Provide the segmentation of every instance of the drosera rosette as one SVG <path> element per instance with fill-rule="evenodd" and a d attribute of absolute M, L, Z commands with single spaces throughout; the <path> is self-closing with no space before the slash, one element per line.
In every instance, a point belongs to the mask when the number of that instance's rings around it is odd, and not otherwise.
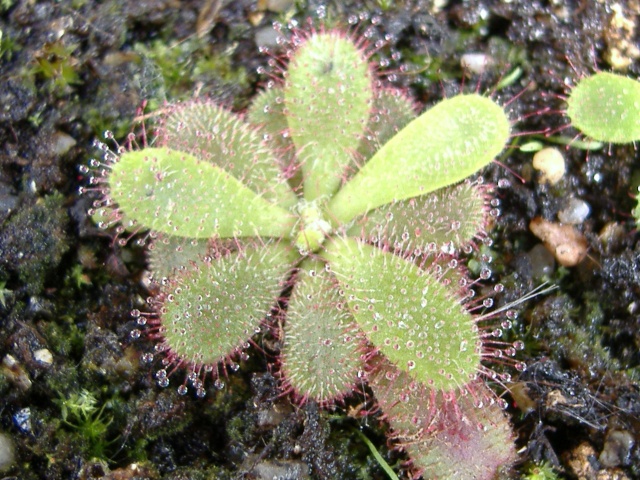
<path fill-rule="evenodd" d="M 510 136 L 510 123 L 503 109 L 490 98 L 474 93 L 447 98 L 418 116 L 404 94 L 385 86 L 375 75 L 365 45 L 336 30 L 295 33 L 282 79 L 259 95 L 243 117 L 207 100 L 194 100 L 165 108 L 155 146 L 106 152 L 91 181 L 105 194 L 99 205 L 105 226 L 124 220 L 128 231 L 148 231 L 153 240 L 150 265 L 159 292 L 149 300 L 150 312 L 133 312 L 163 353 L 163 366 L 157 373 L 158 383 L 167 386 L 174 371 L 184 367 L 189 372 L 177 389 L 184 395 L 192 385 L 199 397 L 205 395 L 208 375 L 222 388 L 224 375 L 246 356 L 254 335 L 266 327 L 279 334 L 283 347 L 277 362 L 283 388 L 298 400 L 332 404 L 358 389 L 371 370 L 371 359 L 381 358 L 416 385 L 449 400 L 456 409 L 456 397 L 481 391 L 483 379 L 498 377 L 483 362 L 487 356 L 513 364 L 518 343 L 500 341 L 500 330 L 481 325 L 474 309 L 490 307 L 490 299 L 468 300 L 474 290 L 457 255 L 471 252 L 475 243 L 484 239 L 491 220 L 490 187 L 469 178 L 499 155 Z"/>

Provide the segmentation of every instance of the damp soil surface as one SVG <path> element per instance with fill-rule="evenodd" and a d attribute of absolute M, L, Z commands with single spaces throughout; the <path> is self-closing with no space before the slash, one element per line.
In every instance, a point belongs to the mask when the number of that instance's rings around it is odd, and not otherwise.
<path fill-rule="evenodd" d="M 261 336 L 238 372 L 229 373 L 221 390 L 207 383 L 205 399 L 176 393 L 185 372 L 174 371 L 172 385 L 161 389 L 154 376 L 162 361 L 145 362 L 155 345 L 149 337 L 132 338 L 131 309 L 144 309 L 149 292 L 144 251 L 135 241 L 115 242 L 112 231 L 98 228 L 87 214 L 98 195 L 80 167 L 100 155 L 93 143 L 109 130 L 121 145 L 132 132 L 140 143 L 144 138 L 139 117 L 151 131 L 154 111 L 168 103 L 195 96 L 211 97 L 240 112 L 268 78 L 269 60 L 280 53 L 273 24 L 300 26 L 341 25 L 379 47 L 373 58 L 384 65 L 381 78 L 409 92 L 421 109 L 460 91 L 485 90 L 509 108 L 516 134 L 507 153 L 483 172 L 485 181 L 496 185 L 498 216 L 489 242 L 470 255 L 471 272 L 488 265 L 493 274 L 484 284 L 503 283 L 496 306 L 514 301 L 545 281 L 558 288 L 521 305 L 509 336 L 526 342 L 520 356 L 529 369 L 515 375 L 506 398 L 520 459 L 502 477 L 611 479 L 640 478 L 640 241 L 631 213 L 639 178 L 640 154 L 633 145 L 588 150 L 554 145 L 553 140 L 572 140 L 578 133 L 565 125 L 563 97 L 572 83 L 595 70 L 615 68 L 632 77 L 640 77 L 638 0 L 386 1 L 333 2 L 152 0 L 141 2 L 78 0 L 43 1 L 1 0 L 0 5 L 0 405 L 0 477 L 23 480 L 108 478 L 193 479 L 383 479 L 388 477 L 357 431 L 361 431 L 402 479 L 404 454 L 389 448 L 379 416 L 360 414 L 372 405 L 366 388 L 327 411 L 310 402 L 300 407 L 282 394 L 271 370 L 278 347 L 277 337 Z M 586 202 L 590 213 L 574 227 L 588 247 L 587 256 L 576 266 L 559 266 L 528 226 L 535 216 L 556 224 L 570 206 L 570 197 Z M 552 186 L 532 166 L 532 141 L 559 149 L 566 164 L 566 174 Z M 480 74 L 461 69 L 461 57 L 469 53 L 481 54 Z"/>

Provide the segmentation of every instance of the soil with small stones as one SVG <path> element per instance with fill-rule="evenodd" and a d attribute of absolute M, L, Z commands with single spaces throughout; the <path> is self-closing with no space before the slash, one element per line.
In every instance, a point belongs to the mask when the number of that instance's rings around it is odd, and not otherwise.
<path fill-rule="evenodd" d="M 626 63 L 626 75 L 640 77 L 640 63 L 632 46 L 640 44 L 638 1 L 449 1 L 439 9 L 431 1 L 288 2 L 151 0 L 143 2 L 79 0 L 43 1 L 7 0 L 0 2 L 0 358 L 0 459 L 13 447 L 13 461 L 0 474 L 15 479 L 149 478 L 154 479 L 244 478 L 387 479 L 356 431 L 362 429 L 390 465 L 407 459 L 387 447 L 383 425 L 374 417 L 360 417 L 362 395 L 328 412 L 311 403 L 299 408 L 282 395 L 268 367 L 277 346 L 265 342 L 219 392 L 208 384 L 206 399 L 178 395 L 173 387 L 159 388 L 153 376 L 160 364 L 145 364 L 140 358 L 154 349 L 150 340 L 132 340 L 132 308 L 143 308 L 146 296 L 144 249 L 131 242 L 123 246 L 113 241 L 111 233 L 97 228 L 87 214 L 96 195 L 79 193 L 79 187 L 91 187 L 79 167 L 98 155 L 93 143 L 108 128 L 121 143 L 130 131 L 140 132 L 133 118 L 171 101 L 196 95 L 212 97 L 240 111 L 267 77 L 256 72 L 269 61 L 257 45 L 267 43 L 277 55 L 271 23 L 341 23 L 374 43 L 383 41 L 375 58 L 387 65 L 383 77 L 407 91 L 425 108 L 443 97 L 474 88 L 489 89 L 519 67 L 522 75 L 493 95 L 510 109 L 520 144 L 530 141 L 535 133 L 551 129 L 555 136 L 576 136 L 561 113 L 568 84 L 592 71 Z M 503 477 L 516 478 L 543 463 L 565 478 L 640 478 L 640 332 L 640 241 L 631 215 L 640 155 L 633 145 L 590 151 L 561 147 L 568 171 L 557 185 L 544 184 L 531 166 L 532 155 L 515 148 L 482 174 L 497 186 L 500 213 L 488 245 L 472 255 L 477 263 L 491 260 L 492 282 L 506 286 L 497 303 L 513 302 L 546 279 L 559 288 L 519 307 L 520 314 L 509 335 L 526 341 L 521 357 L 529 366 L 513 383 L 509 411 L 521 458 Z M 554 222 L 570 196 L 588 202 L 591 215 L 577 227 L 589 242 L 589 255 L 576 267 L 558 267 L 533 247 L 541 242 L 529 231 L 529 223 L 536 215 Z M 491 61 L 484 73 L 466 78 L 459 64 L 462 53 L 483 52 Z M 70 411 L 84 393 L 97 402 L 85 414 Z"/>

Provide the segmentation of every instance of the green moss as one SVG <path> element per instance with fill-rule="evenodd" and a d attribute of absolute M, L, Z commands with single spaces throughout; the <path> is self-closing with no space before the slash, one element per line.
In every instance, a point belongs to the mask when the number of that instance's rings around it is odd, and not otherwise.
<path fill-rule="evenodd" d="M 59 96 L 65 95 L 69 93 L 73 86 L 81 84 L 82 80 L 79 74 L 79 60 L 74 54 L 79 45 L 64 43 L 61 39 L 51 43 L 47 43 L 39 50 L 34 58 L 33 66 L 29 70 L 28 74 L 32 76 L 45 81 L 46 88 L 51 92 Z"/>
<path fill-rule="evenodd" d="M 6 33 L 0 30 L 0 58 L 4 58 L 6 60 L 12 60 L 13 54 L 20 50 L 20 46 L 16 42 L 15 40 Z"/>
<path fill-rule="evenodd" d="M 148 44 L 139 43 L 134 46 L 134 51 L 139 54 L 146 69 L 156 69 L 164 85 L 167 96 L 175 100 L 189 98 L 199 82 L 206 84 L 212 82 L 217 83 L 219 87 L 235 88 L 239 87 L 244 88 L 249 86 L 246 69 L 234 67 L 231 50 L 217 51 L 212 44 L 199 39 L 194 35 L 184 41 L 173 44 L 169 44 L 160 39 Z"/>
<path fill-rule="evenodd" d="M 611 356 L 608 350 L 603 344 L 603 333 L 606 329 L 603 325 L 605 318 L 602 308 L 601 301 L 595 294 L 586 292 L 579 306 L 568 294 L 560 294 L 550 297 L 534 308 L 530 315 L 531 322 L 529 335 L 524 338 L 527 349 L 532 352 L 539 351 L 546 351 L 555 359 L 560 362 L 567 361 L 575 367 L 584 371 L 603 370 L 616 370 L 620 368 L 619 362 Z"/>
<path fill-rule="evenodd" d="M 559 480 L 561 477 L 556 473 L 551 465 L 547 462 L 543 462 L 539 463 L 531 463 L 526 467 L 523 475 L 522 480 Z"/>
<path fill-rule="evenodd" d="M 108 447 L 114 443 L 115 438 L 108 439 L 109 427 L 114 418 L 105 412 L 105 408 L 111 408 L 110 402 L 104 402 L 100 405 L 94 393 L 84 389 L 77 393 L 73 393 L 67 396 L 63 396 L 56 402 L 60 409 L 62 424 L 78 434 L 82 438 L 84 449 L 92 458 L 108 459 Z"/>

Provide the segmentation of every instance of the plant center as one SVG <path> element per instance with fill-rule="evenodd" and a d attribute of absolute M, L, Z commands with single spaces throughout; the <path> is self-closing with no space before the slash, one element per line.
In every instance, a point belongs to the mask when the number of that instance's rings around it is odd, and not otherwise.
<path fill-rule="evenodd" d="M 300 219 L 296 226 L 297 233 L 294 232 L 295 244 L 301 255 L 305 255 L 316 252 L 319 250 L 327 236 L 331 233 L 332 229 L 330 223 L 325 218 L 322 210 L 317 200 L 311 201 L 301 200 L 297 207 Z"/>

